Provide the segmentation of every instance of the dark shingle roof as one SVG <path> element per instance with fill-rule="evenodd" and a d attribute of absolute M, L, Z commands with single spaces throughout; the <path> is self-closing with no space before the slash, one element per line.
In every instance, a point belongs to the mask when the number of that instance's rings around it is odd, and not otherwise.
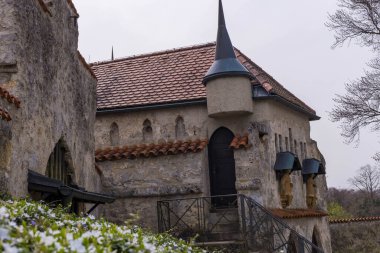
<path fill-rule="evenodd" d="M 91 66 L 98 80 L 97 93 L 97 107 L 99 111 L 112 109 L 179 102 L 181 101 L 202 100 L 206 100 L 206 90 L 202 82 L 204 76 L 214 61 L 215 51 L 215 42 L 206 44 L 158 52 L 119 59 L 112 61 L 93 63 Z M 271 94 L 276 94 L 308 114 L 315 115 L 315 111 L 286 89 L 273 78 L 247 57 L 235 48 L 235 52 L 239 60 L 256 78 L 252 83 L 257 86 L 257 80 L 260 85 L 264 85 Z"/>

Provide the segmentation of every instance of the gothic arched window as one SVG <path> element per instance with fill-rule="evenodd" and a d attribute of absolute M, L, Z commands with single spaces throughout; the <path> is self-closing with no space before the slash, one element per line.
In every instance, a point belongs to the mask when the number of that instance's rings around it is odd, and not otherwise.
<path fill-rule="evenodd" d="M 110 127 L 110 142 L 111 146 L 118 146 L 120 141 L 119 128 L 117 124 L 118 123 L 113 122 Z"/>
<path fill-rule="evenodd" d="M 176 120 L 175 131 L 175 135 L 176 139 L 182 139 L 186 136 L 186 132 L 185 128 L 184 119 L 180 116 L 178 116 Z"/>
<path fill-rule="evenodd" d="M 143 124 L 143 140 L 147 142 L 148 141 L 152 141 L 153 137 L 153 132 L 152 128 L 151 123 L 148 119 L 146 119 Z"/>

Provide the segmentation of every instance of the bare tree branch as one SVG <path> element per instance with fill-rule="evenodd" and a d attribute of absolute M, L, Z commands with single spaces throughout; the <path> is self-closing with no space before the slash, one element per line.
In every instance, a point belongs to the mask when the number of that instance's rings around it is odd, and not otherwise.
<path fill-rule="evenodd" d="M 369 65 L 371 67 L 371 71 L 367 71 L 365 76 L 346 85 L 346 95 L 339 95 L 333 100 L 337 103 L 330 114 L 330 117 L 332 121 L 341 123 L 342 134 L 348 142 L 358 141 L 360 136 L 360 129 L 369 126 L 373 132 L 380 130 L 380 61 L 376 59 L 372 61 Z"/>
<path fill-rule="evenodd" d="M 358 44 L 370 47 L 376 50 L 380 48 L 380 17 L 379 13 L 380 7 L 380 0 L 339 0 L 339 5 L 340 9 L 333 14 L 329 14 L 329 21 L 325 24 L 329 29 L 335 31 L 335 42 L 332 47 L 342 46 L 347 41 L 349 42 L 354 39 Z"/>

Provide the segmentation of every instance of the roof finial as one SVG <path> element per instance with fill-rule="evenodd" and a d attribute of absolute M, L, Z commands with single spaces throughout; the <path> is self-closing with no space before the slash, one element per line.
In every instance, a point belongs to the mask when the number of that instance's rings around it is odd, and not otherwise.
<path fill-rule="evenodd" d="M 112 45 L 111 58 L 112 62 L 114 59 L 114 54 L 113 47 Z"/>
<path fill-rule="evenodd" d="M 233 45 L 232 44 L 226 27 L 223 8 L 222 1 L 220 0 L 219 1 L 218 27 L 218 28 L 215 57 L 215 60 L 204 78 L 203 83 L 205 84 L 212 79 L 217 77 L 228 76 L 245 76 L 252 77 L 251 73 L 238 61 L 235 54 Z"/>

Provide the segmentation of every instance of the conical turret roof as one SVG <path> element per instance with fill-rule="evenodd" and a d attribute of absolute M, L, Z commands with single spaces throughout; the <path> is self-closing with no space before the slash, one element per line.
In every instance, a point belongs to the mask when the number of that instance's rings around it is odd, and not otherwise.
<path fill-rule="evenodd" d="M 223 1 L 219 0 L 219 7 L 218 30 L 216 46 L 215 60 L 205 76 L 202 83 L 206 84 L 211 80 L 217 78 L 228 76 L 245 76 L 251 78 L 252 76 L 250 72 L 240 63 L 236 57 L 233 46 L 232 44 L 226 27 L 222 2 Z"/>

